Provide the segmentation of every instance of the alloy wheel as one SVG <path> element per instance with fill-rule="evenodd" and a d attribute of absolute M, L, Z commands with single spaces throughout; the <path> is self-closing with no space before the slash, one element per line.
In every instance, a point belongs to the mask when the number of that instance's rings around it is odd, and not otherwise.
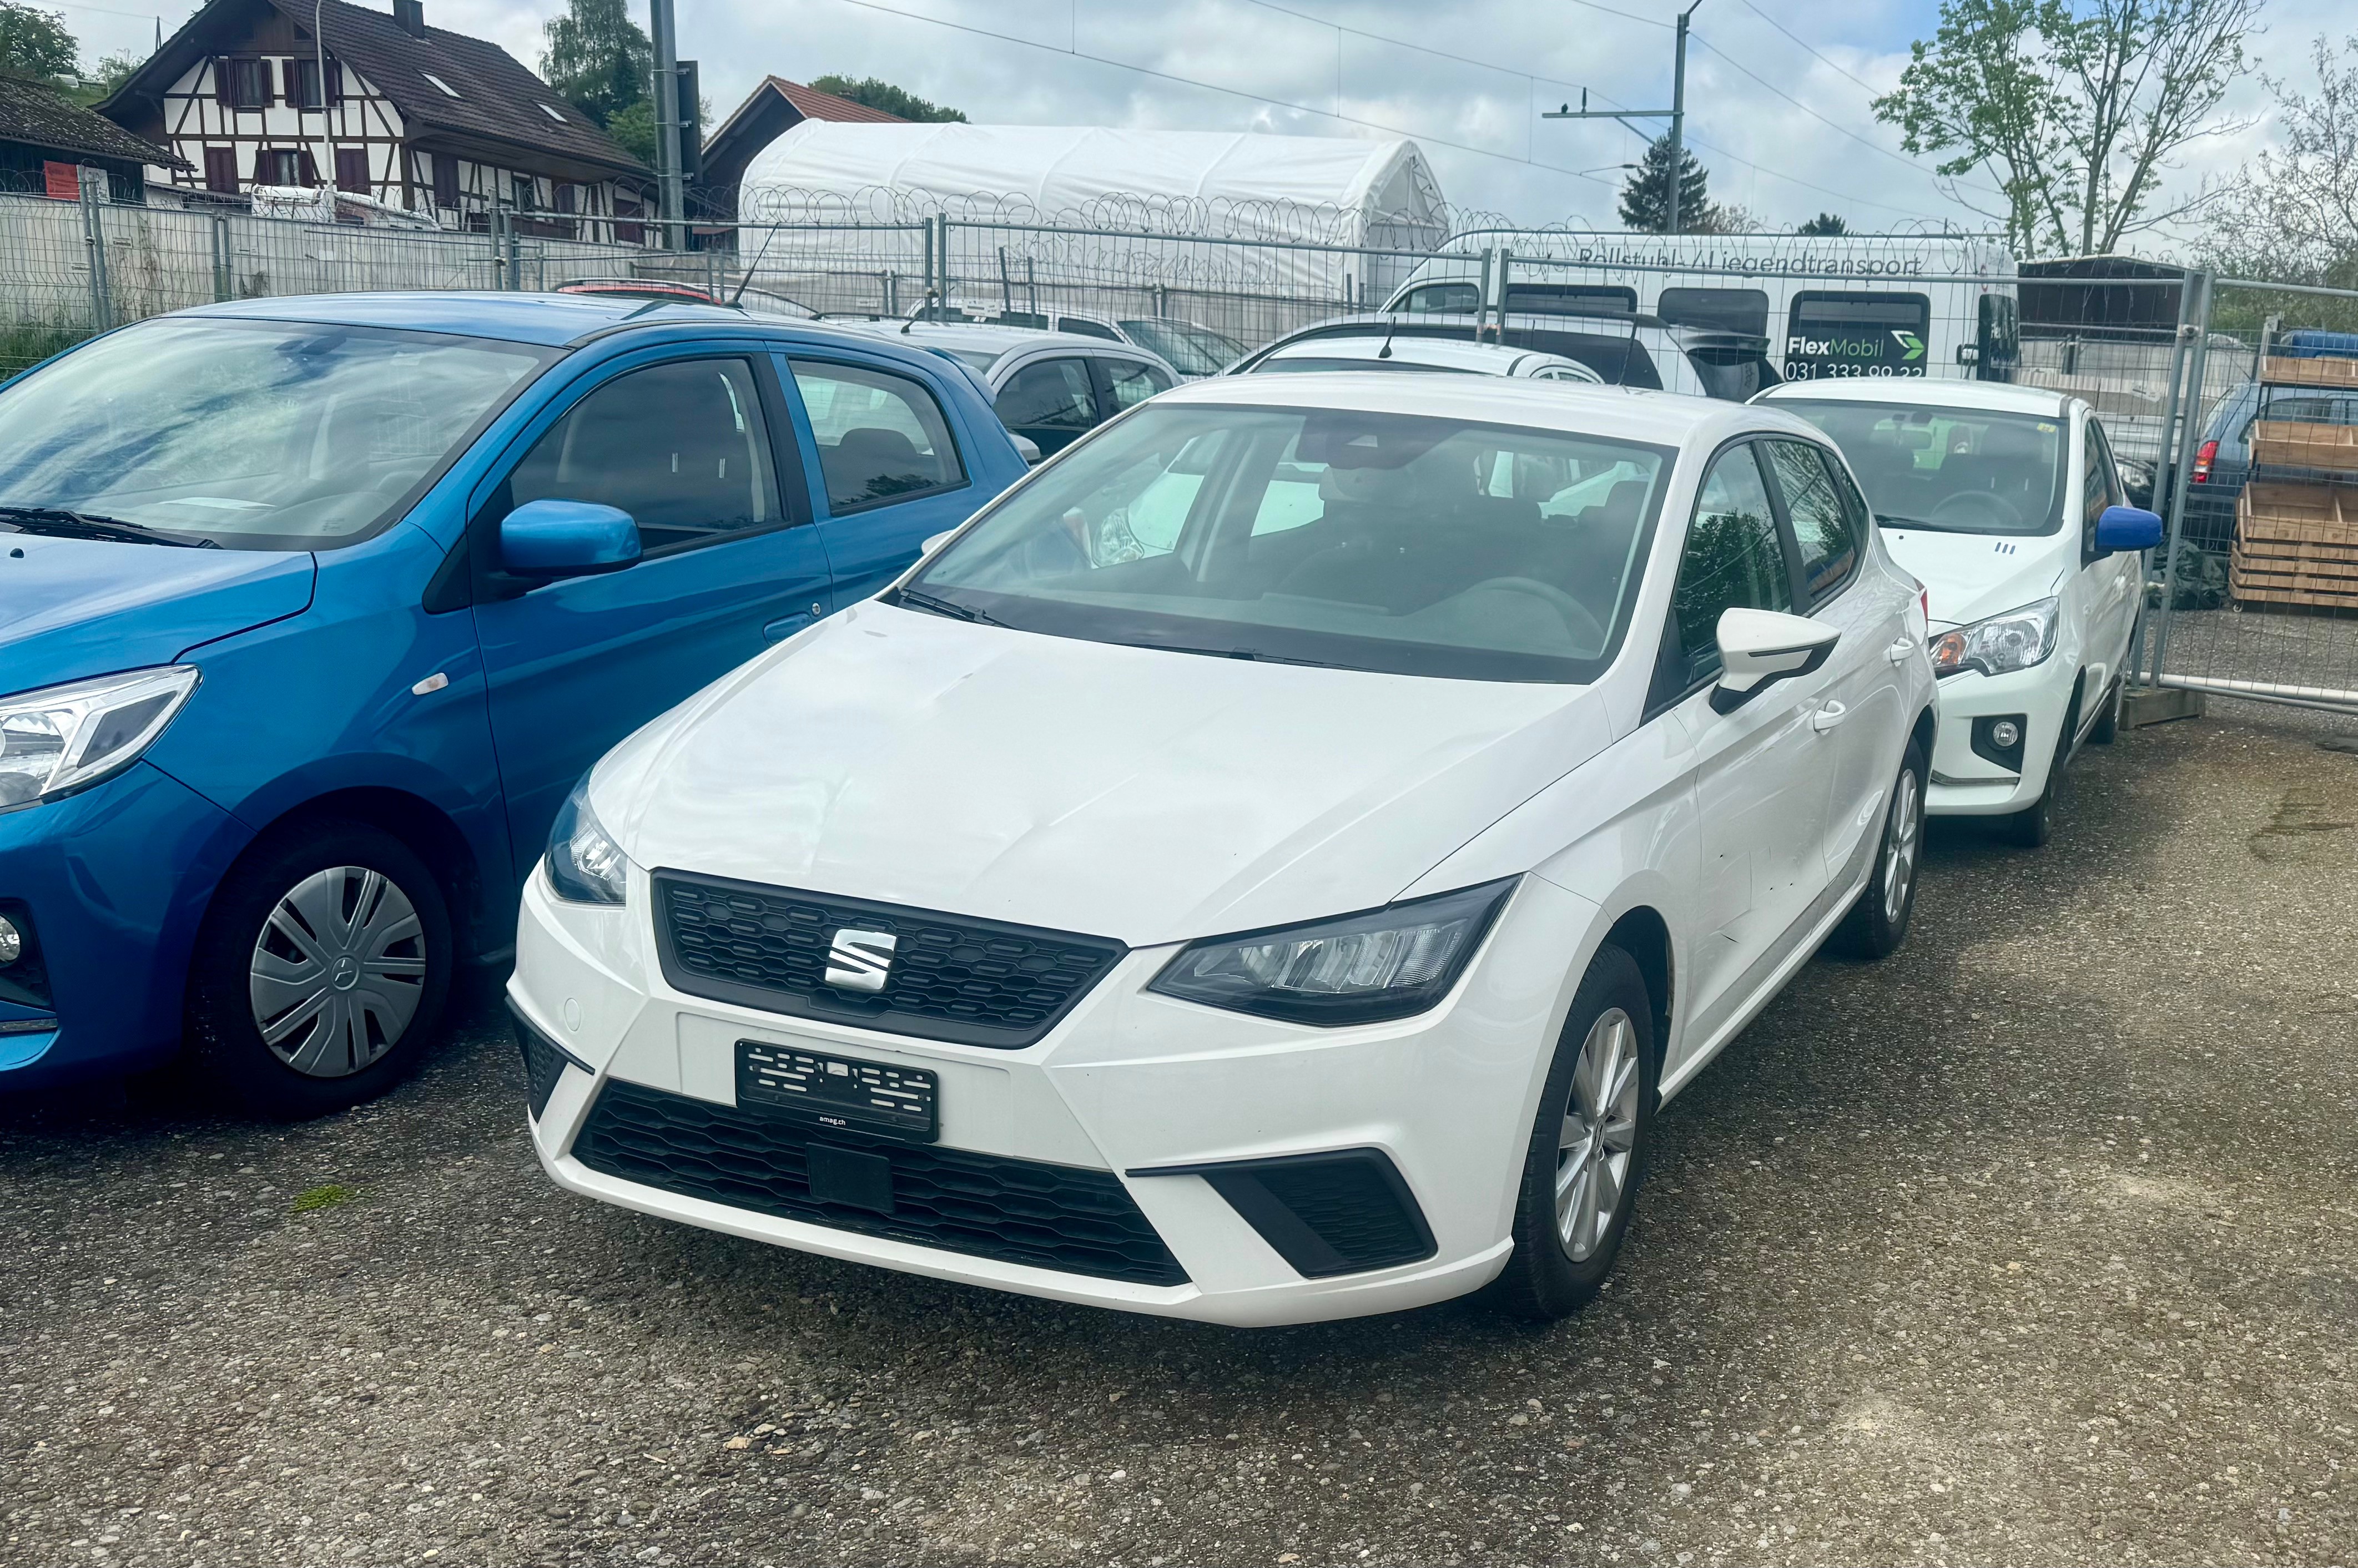
<path fill-rule="evenodd" d="M 275 904 L 253 949 L 249 990 L 254 1022 L 266 1046 L 292 1069 L 317 1077 L 343 1077 L 371 1065 L 399 1041 L 420 1004 L 427 971 L 423 925 L 408 896 L 382 873 L 362 867 L 341 865 L 307 876 Z"/>
<path fill-rule="evenodd" d="M 1613 1007 L 1596 1018 L 1584 1042 L 1574 1073 L 1561 1130 L 1554 1188 L 1556 1232 L 1570 1260 L 1585 1262 L 1596 1249 L 1612 1226 L 1627 1189 L 1636 1141 L 1640 1077 L 1636 1033 L 1628 1013 Z"/>
<path fill-rule="evenodd" d="M 1884 908 L 1887 921 L 1896 925 L 1906 910 L 1919 851 L 1922 818 L 1920 788 L 1913 768 L 1902 767 L 1895 789 L 1895 796 L 1887 822 L 1884 875 Z"/>

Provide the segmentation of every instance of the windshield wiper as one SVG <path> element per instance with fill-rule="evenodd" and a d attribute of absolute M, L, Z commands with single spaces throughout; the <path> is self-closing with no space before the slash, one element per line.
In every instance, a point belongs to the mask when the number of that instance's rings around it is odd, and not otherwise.
<path fill-rule="evenodd" d="M 894 590 L 893 602 L 928 612 L 978 624 L 997 626 L 1003 624 L 979 610 L 904 587 Z"/>
<path fill-rule="evenodd" d="M 11 524 L 25 532 L 113 542 L 128 542 L 197 548 L 219 548 L 217 542 L 208 537 L 178 535 L 112 518 L 56 508 L 0 504 L 0 523 Z"/>
<path fill-rule="evenodd" d="M 1910 517 L 1876 513 L 1876 521 L 1882 526 L 1919 529 L 1928 531 L 1963 533 L 1988 532 L 1985 530 L 1958 527 Z"/>
<path fill-rule="evenodd" d="M 1119 644 L 1129 646 L 1203 656 L 1252 662 L 1260 662 L 1325 668 L 1349 667 L 1320 660 L 1266 653 L 1249 648 L 1198 647 L 1152 642 L 1129 642 Z"/>

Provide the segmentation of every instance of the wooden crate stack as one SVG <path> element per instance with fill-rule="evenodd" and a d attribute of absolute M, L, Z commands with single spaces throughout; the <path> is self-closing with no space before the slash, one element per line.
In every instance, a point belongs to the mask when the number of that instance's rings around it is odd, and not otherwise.
<path fill-rule="evenodd" d="M 2230 563 L 2230 590 L 2238 602 L 2319 611 L 2358 611 L 2358 427 L 2262 419 L 2251 427 L 2253 477 L 2237 500 L 2237 524 Z M 2358 389 L 2358 360 L 2270 356 L 2264 361 L 2261 379 L 2266 386 Z M 2297 470 L 2302 478 L 2263 478 L 2264 472 Z"/>

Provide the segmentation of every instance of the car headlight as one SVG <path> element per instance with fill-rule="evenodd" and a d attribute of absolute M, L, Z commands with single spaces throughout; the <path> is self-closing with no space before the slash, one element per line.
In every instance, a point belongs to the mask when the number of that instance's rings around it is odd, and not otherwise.
<path fill-rule="evenodd" d="M 2050 597 L 2002 614 L 1939 634 L 1931 643 L 1930 651 L 1936 676 L 1944 676 L 1970 669 L 1995 676 L 2031 667 L 2042 662 L 2054 651 L 2060 600 Z"/>
<path fill-rule="evenodd" d="M 52 799 L 94 784 L 129 766 L 166 728 L 199 684 L 200 671 L 192 665 L 153 667 L 57 686 L 0 698 L 0 811 Z"/>
<path fill-rule="evenodd" d="M 626 902 L 629 861 L 590 808 L 587 797 L 588 779 L 586 775 L 568 797 L 554 821 L 545 860 L 549 882 L 558 897 L 570 902 L 620 906 Z"/>
<path fill-rule="evenodd" d="M 1515 883 L 1511 879 L 1311 925 L 1206 939 L 1183 949 L 1147 987 L 1152 991 L 1203 1004 L 1293 1022 L 1329 1026 L 1392 1020 L 1428 1011 L 1449 992 Z"/>

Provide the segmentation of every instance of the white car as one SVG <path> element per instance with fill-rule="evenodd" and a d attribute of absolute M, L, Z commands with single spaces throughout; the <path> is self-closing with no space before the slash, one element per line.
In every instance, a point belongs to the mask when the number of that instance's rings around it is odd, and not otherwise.
<path fill-rule="evenodd" d="M 2128 505 L 2108 438 L 2086 403 L 2058 392 L 1979 382 L 1877 378 L 1789 383 L 1761 395 L 1760 402 L 1809 418 L 1841 448 L 1865 490 L 1892 557 L 1926 584 L 1942 719 L 1928 800 L 1931 814 L 2000 817 L 2017 842 L 2039 846 L 2050 837 L 2056 788 L 2079 743 L 2115 740 L 2136 629 L 2145 550 L 2161 542 L 2161 519 Z"/>
<path fill-rule="evenodd" d="M 1061 309 L 1023 308 L 954 300 L 946 304 L 919 305 L 907 311 L 909 318 L 935 321 L 960 321 L 1057 332 L 1135 345 L 1157 355 L 1186 379 L 1219 373 L 1248 351 L 1237 340 L 1198 323 L 1168 318 L 1120 318 Z"/>
<path fill-rule="evenodd" d="M 1524 1314 L 1562 1314 L 1599 1289 L 1630 1218 L 1660 1100 L 1689 1083 L 1832 934 L 1869 957 L 1898 945 L 1911 913 L 1934 698 L 1917 585 L 1887 559 L 1839 455 L 1808 424 L 1769 408 L 1495 378 L 1347 374 L 1198 381 L 1130 412 L 1011 487 L 891 588 L 745 665 L 618 746 L 575 791 L 525 895 L 511 998 L 529 1072 L 534 1146 L 557 1184 L 609 1203 L 794 1249 L 1040 1296 L 1236 1325 L 1289 1324 L 1413 1307 L 1490 1285 Z"/>
<path fill-rule="evenodd" d="M 905 345 L 927 350 L 972 370 L 1006 428 L 1044 455 L 1051 455 L 1123 411 L 1176 384 L 1180 378 L 1171 365 L 1152 351 L 1086 336 L 1009 326 L 873 319 L 856 325 Z"/>
<path fill-rule="evenodd" d="M 1469 313 L 1419 314 L 1406 311 L 1361 313 L 1313 323 L 1266 344 L 1228 369 L 1230 375 L 1252 371 L 1263 360 L 1324 341 L 1390 337 L 1397 347 L 1404 341 L 1487 342 L 1541 352 L 1585 364 L 1606 385 L 1663 390 L 1742 403 L 1780 378 L 1766 356 L 1768 340 L 1760 336 L 1720 330 L 1669 326 L 1657 318 L 1600 308 L 1578 313 L 1509 313 L 1502 318 Z"/>
<path fill-rule="evenodd" d="M 1392 371 L 1431 373 L 1473 373 L 1603 385 L 1603 377 L 1587 365 L 1563 356 L 1494 343 L 1372 333 L 1366 336 L 1308 340 L 1281 344 L 1267 354 L 1255 357 L 1239 373 L 1273 373 L 1336 371 Z"/>

